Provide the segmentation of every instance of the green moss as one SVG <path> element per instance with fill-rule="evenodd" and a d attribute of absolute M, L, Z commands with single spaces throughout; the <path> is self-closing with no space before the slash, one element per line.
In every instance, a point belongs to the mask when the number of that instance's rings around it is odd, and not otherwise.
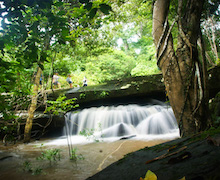
<path fill-rule="evenodd" d="M 209 136 L 215 136 L 216 134 L 220 134 L 220 127 L 214 128 L 216 127 L 211 127 L 211 128 L 196 135 L 189 140 L 192 141 L 197 141 L 202 140 L 208 137 Z"/>
<path fill-rule="evenodd" d="M 152 146 L 152 150 L 156 151 L 157 152 L 158 152 L 169 149 L 172 147 L 176 147 L 175 146 L 177 147 L 178 144 L 178 147 L 182 145 L 183 143 L 184 142 L 176 143 L 178 142 L 174 142 L 172 143 L 166 143 L 157 145 L 153 147 Z"/>
<path fill-rule="evenodd" d="M 124 156 L 123 158 L 117 161 L 117 165 L 121 164 L 122 163 L 129 157 L 133 155 L 133 152 L 129 153 L 125 155 Z"/>

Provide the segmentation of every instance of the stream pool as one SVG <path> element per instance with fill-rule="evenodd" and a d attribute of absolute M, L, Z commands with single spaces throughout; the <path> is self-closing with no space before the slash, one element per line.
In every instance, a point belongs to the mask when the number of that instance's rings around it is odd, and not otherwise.
<path fill-rule="evenodd" d="M 120 140 L 114 141 L 110 140 L 105 142 L 96 142 L 82 143 L 78 144 L 77 142 L 71 146 L 77 149 L 76 153 L 77 155 L 81 154 L 84 158 L 83 160 L 73 161 L 69 160 L 69 152 L 67 144 L 62 141 L 66 141 L 66 138 L 52 139 L 46 139 L 38 141 L 33 142 L 28 144 L 18 143 L 14 145 L 2 146 L 4 145 L 0 144 L 0 179 L 11 180 L 11 179 L 22 180 L 53 180 L 83 180 L 91 176 L 100 171 L 111 164 L 122 158 L 127 154 L 138 150 L 142 148 L 151 146 L 165 142 L 173 139 L 178 138 L 178 134 L 170 136 L 160 137 L 152 139 L 135 139 Z M 61 159 L 55 163 L 50 164 L 48 160 L 37 160 L 36 157 L 39 157 L 44 150 L 55 148 L 61 150 Z M 33 174 L 26 169 L 32 169 L 37 172 L 40 171 L 39 175 L 31 175 Z"/>

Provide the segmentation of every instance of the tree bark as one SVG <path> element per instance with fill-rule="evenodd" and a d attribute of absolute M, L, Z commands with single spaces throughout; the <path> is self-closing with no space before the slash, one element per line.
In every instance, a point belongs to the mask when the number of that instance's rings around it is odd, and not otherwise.
<path fill-rule="evenodd" d="M 35 111 L 37 106 L 38 92 L 39 85 L 40 79 L 40 77 L 42 73 L 42 71 L 40 67 L 38 67 L 37 73 L 35 78 L 33 92 L 32 98 L 30 106 L 28 110 L 28 117 L 26 121 L 25 129 L 24 134 L 24 143 L 26 143 L 30 142 L 32 126 L 33 122 L 34 114 Z"/>
<path fill-rule="evenodd" d="M 157 0 L 154 5 L 153 14 L 153 36 L 155 45 L 157 49 L 157 55 L 158 65 L 162 72 L 167 93 L 169 99 L 180 129 L 181 136 L 191 135 L 206 128 L 206 120 L 207 116 L 205 114 L 208 103 L 203 93 L 206 92 L 206 85 L 204 85 L 206 79 L 204 71 L 205 70 L 199 60 L 197 48 L 197 41 L 200 31 L 200 18 L 202 10 L 203 1 L 189 0 L 183 5 L 183 1 L 179 0 L 177 18 L 173 21 L 172 25 L 169 25 L 168 18 L 170 0 Z M 173 25 L 177 22 L 178 24 L 178 33 L 179 31 L 177 49 L 174 50 L 172 34 L 171 33 Z"/>

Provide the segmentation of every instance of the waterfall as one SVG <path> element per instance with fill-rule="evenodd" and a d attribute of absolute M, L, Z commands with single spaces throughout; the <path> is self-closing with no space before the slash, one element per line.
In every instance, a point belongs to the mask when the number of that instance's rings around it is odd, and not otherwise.
<path fill-rule="evenodd" d="M 78 136 L 82 132 L 86 130 L 92 130 L 97 138 L 109 138 L 114 137 L 135 136 L 162 135 L 170 134 L 174 133 L 178 133 L 178 126 L 174 115 L 171 107 L 166 106 L 162 105 L 140 105 L 133 104 L 129 105 L 108 106 L 94 107 L 88 108 L 81 110 L 67 113 L 66 118 L 66 126 L 64 129 L 64 133 L 70 135 L 74 135 Z"/>

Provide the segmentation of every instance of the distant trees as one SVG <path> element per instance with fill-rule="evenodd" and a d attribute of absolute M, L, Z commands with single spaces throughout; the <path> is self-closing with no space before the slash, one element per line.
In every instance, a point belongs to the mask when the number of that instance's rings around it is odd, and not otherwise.
<path fill-rule="evenodd" d="M 87 58 L 88 62 L 86 64 L 85 69 L 90 75 L 90 79 L 96 82 L 102 83 L 113 79 L 120 79 L 128 77 L 132 76 L 131 75 L 131 71 L 136 65 L 136 63 L 133 57 L 126 55 L 124 52 L 120 51 L 113 50 L 112 52 L 103 54 L 95 57 L 89 57 Z M 93 65 L 96 64 L 95 66 Z"/>

